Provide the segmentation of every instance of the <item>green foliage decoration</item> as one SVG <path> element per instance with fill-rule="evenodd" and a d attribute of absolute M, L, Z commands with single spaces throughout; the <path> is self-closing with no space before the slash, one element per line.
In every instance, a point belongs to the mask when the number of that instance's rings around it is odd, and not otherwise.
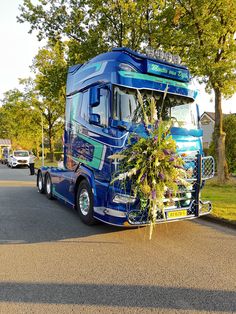
<path fill-rule="evenodd" d="M 186 179 L 192 175 L 191 170 L 184 170 L 184 161 L 176 152 L 177 147 L 176 143 L 169 133 L 172 125 L 171 120 L 164 122 L 161 118 L 157 119 L 157 112 L 154 98 L 143 100 L 141 95 L 138 91 L 138 101 L 141 109 L 139 113 L 146 129 L 147 137 L 141 137 L 134 133 L 131 137 L 136 139 L 134 144 L 131 144 L 120 153 L 110 156 L 109 159 L 116 159 L 120 160 L 120 166 L 119 173 L 116 174 L 112 182 L 121 181 L 125 184 L 129 181 L 131 182 L 131 189 L 134 196 L 140 198 L 141 210 L 148 210 L 148 219 L 150 223 L 150 240 L 152 235 L 153 229 L 156 221 L 157 211 L 162 212 L 163 217 L 165 217 L 165 206 L 174 204 L 173 198 L 177 195 L 180 187 L 184 187 L 189 188 L 189 184 Z M 163 200 L 166 198 L 170 199 L 168 203 Z M 131 143 L 131 138 L 129 142 Z"/>

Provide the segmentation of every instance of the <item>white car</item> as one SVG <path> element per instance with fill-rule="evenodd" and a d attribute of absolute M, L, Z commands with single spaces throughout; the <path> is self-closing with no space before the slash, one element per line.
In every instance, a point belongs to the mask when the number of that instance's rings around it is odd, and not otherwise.
<path fill-rule="evenodd" d="M 13 151 L 13 153 L 9 156 L 8 161 L 8 166 L 12 168 L 14 167 L 21 166 L 29 166 L 29 157 L 30 155 L 28 151 L 24 150 L 15 150 L 17 151 Z"/>

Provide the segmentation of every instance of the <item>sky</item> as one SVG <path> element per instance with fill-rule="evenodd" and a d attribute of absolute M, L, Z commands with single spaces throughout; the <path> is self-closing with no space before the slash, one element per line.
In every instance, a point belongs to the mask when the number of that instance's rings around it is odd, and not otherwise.
<path fill-rule="evenodd" d="M 28 23 L 21 24 L 17 23 L 16 16 L 20 14 L 18 8 L 21 3 L 22 5 L 23 0 L 0 0 L 0 62 L 0 99 L 2 99 L 5 91 L 16 88 L 20 88 L 18 80 L 20 78 L 26 78 L 32 75 L 29 68 L 35 55 L 36 55 L 39 48 L 43 46 L 43 43 L 37 41 L 36 33 L 28 34 L 30 27 Z M 198 88 L 200 93 L 197 100 L 199 104 L 201 114 L 205 111 L 214 111 L 214 97 L 205 93 L 204 86 L 196 83 L 196 88 Z M 222 108 L 224 113 L 232 113 L 236 112 L 236 93 L 231 99 L 227 100 L 223 99 L 223 103 Z"/>

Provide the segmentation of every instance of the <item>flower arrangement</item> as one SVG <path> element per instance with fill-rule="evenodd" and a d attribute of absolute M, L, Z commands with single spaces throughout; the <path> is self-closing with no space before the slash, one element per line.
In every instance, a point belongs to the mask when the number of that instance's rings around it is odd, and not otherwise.
<path fill-rule="evenodd" d="M 131 184 L 131 189 L 134 196 L 139 198 L 142 210 L 148 209 L 148 219 L 150 222 L 150 240 L 152 235 L 153 229 L 158 211 L 162 212 L 164 218 L 165 217 L 164 210 L 164 198 L 168 196 L 169 204 L 174 202 L 171 200 L 177 195 L 179 186 L 188 186 L 186 179 L 188 175 L 183 166 L 184 160 L 176 154 L 176 143 L 170 135 L 170 131 L 172 124 L 171 120 L 167 121 L 163 121 L 160 116 L 158 120 L 155 100 L 153 97 L 144 101 L 138 90 L 139 115 L 143 122 L 147 136 L 141 137 L 134 133 L 129 140 L 129 146 L 120 153 L 108 157 L 111 159 L 116 159 L 120 160 L 120 164 L 119 173 L 114 175 L 113 183 L 117 180 L 122 181 L 125 185 L 128 180 Z M 134 144 L 130 145 L 132 137 L 135 138 Z"/>

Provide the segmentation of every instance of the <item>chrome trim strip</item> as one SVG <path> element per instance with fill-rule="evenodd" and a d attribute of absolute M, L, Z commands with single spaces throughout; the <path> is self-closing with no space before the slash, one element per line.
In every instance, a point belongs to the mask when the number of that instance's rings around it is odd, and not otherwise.
<path fill-rule="evenodd" d="M 109 208 L 103 207 L 94 207 L 94 212 L 99 214 L 103 216 L 108 215 L 115 217 L 122 218 L 126 218 L 126 212 L 124 212 L 117 210 Z"/>
<path fill-rule="evenodd" d="M 100 171 L 102 169 L 104 164 L 106 151 L 107 147 L 106 145 L 103 145 L 103 150 L 100 164 L 99 169 Z"/>
<path fill-rule="evenodd" d="M 116 193 L 114 197 L 113 198 L 112 202 L 114 203 L 118 203 L 118 204 L 120 203 L 125 204 L 129 203 L 133 204 L 136 200 L 136 197 L 126 194 Z M 122 197 L 129 199 L 129 201 L 125 202 L 119 200 L 117 201 L 115 200 L 116 196 L 119 197 L 123 198 Z"/>
<path fill-rule="evenodd" d="M 184 198 L 186 197 L 177 197 L 173 198 L 165 198 L 164 197 L 163 202 L 174 201 L 190 200 L 192 200 L 192 197 Z M 192 193 L 187 191 L 185 192 L 182 193 Z"/>
<path fill-rule="evenodd" d="M 192 200 L 192 202 L 186 207 L 180 207 L 172 208 L 168 209 L 168 207 L 165 208 L 165 212 L 173 211 L 174 210 L 178 211 L 183 210 L 191 210 L 191 208 L 193 205 L 195 201 L 196 200 Z"/>
<path fill-rule="evenodd" d="M 104 209 L 105 211 L 105 207 L 94 207 L 94 212 L 100 215 L 105 216 Z"/>

